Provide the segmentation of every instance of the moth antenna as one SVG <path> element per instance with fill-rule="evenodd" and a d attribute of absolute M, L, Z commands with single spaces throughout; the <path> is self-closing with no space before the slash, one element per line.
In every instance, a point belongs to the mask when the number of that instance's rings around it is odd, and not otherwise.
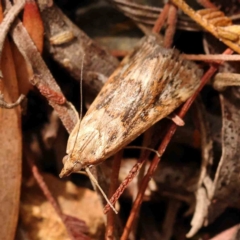
<path fill-rule="evenodd" d="M 83 73 L 83 66 L 85 54 L 83 54 L 81 66 L 81 70 L 80 83 L 80 114 L 79 118 L 80 116 L 80 121 L 82 120 L 83 110 L 83 93 L 82 89 Z"/>
<path fill-rule="evenodd" d="M 102 189 L 93 175 L 90 170 L 89 167 L 86 167 L 85 170 L 86 171 L 88 175 L 91 180 L 100 191 L 107 202 L 112 209 L 115 213 L 116 214 L 118 214 L 117 210 L 115 208 L 111 203 Z"/>
<path fill-rule="evenodd" d="M 83 113 L 83 98 L 82 89 L 83 73 L 83 66 L 85 54 L 83 54 L 82 58 L 81 67 L 80 82 L 80 113 L 79 117 L 80 121 L 78 128 L 78 129 L 76 137 L 74 141 L 74 143 L 72 151 L 73 152 L 74 149 L 77 141 L 78 136 L 80 129 L 81 122 Z M 70 153 L 70 158 L 71 156 L 71 154 L 73 153 Z"/>
<path fill-rule="evenodd" d="M 142 146 L 127 146 L 124 148 L 129 149 L 143 149 L 148 150 L 154 152 L 160 159 L 161 156 L 159 152 L 158 151 L 151 148 L 146 147 Z"/>

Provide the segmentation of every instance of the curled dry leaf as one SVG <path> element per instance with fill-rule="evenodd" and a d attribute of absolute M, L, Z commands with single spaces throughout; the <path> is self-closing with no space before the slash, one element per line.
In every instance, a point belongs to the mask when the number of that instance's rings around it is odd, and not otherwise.
<path fill-rule="evenodd" d="M 191 223 L 191 228 L 186 237 L 192 237 L 203 225 L 208 212 L 208 206 L 210 202 L 210 198 L 213 186 L 213 182 L 210 178 L 210 172 L 211 166 L 213 162 L 213 142 L 209 127 L 208 119 L 207 117 L 206 110 L 200 98 L 199 97 L 195 103 L 196 116 L 197 124 L 199 128 L 201 135 L 201 146 L 202 158 L 200 170 L 198 177 L 197 188 L 195 192 L 196 200 L 196 205 L 194 214 Z"/>
<path fill-rule="evenodd" d="M 240 167 L 239 160 L 240 153 L 239 142 L 240 131 L 239 122 L 240 115 L 239 111 L 240 107 L 239 92 L 238 94 L 239 88 L 233 87 L 228 89 L 220 95 L 222 110 L 223 121 L 222 126 L 222 156 L 218 166 L 214 181 L 214 192 L 212 198 L 212 203 L 209 209 L 209 221 L 211 222 L 224 211 L 226 207 L 239 207 L 239 200 L 240 192 L 238 186 L 240 181 L 239 176 Z"/>

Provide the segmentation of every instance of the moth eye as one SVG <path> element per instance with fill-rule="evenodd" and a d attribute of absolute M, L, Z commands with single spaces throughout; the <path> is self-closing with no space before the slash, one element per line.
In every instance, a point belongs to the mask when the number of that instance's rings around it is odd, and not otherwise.
<path fill-rule="evenodd" d="M 64 164 L 65 164 L 68 158 L 68 155 L 64 156 L 62 161 L 63 163 Z"/>
<path fill-rule="evenodd" d="M 81 170 L 82 168 L 82 164 L 79 162 L 77 162 L 74 166 L 73 168 L 73 172 L 77 172 Z"/>

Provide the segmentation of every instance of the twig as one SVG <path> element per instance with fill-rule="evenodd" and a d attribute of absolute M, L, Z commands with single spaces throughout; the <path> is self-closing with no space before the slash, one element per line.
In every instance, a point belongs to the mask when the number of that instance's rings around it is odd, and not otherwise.
<path fill-rule="evenodd" d="M 11 25 L 16 18 L 19 13 L 23 8 L 25 4 L 25 0 L 20 0 L 22 1 L 19 1 L 15 4 L 13 6 L 7 13 L 0 25 L 0 37 L 1 35 L 0 42 L 0 67 L 1 65 L 1 59 L 4 42 L 7 35 L 11 26 Z M 0 68 L 0 77 L 3 78 L 2 72 Z"/>
<path fill-rule="evenodd" d="M 123 150 L 120 150 L 119 152 L 115 154 L 113 161 L 111 178 L 111 182 L 109 192 L 109 198 L 113 195 L 117 188 L 118 184 L 118 179 L 121 162 L 123 154 Z M 113 211 L 110 211 L 107 215 L 107 223 L 105 237 L 106 240 L 113 240 L 114 238 L 114 221 L 115 215 Z"/>
<path fill-rule="evenodd" d="M 133 166 L 128 175 L 123 181 L 118 188 L 111 198 L 110 201 L 112 204 L 116 203 L 116 202 L 119 198 L 123 192 L 129 184 L 134 178 L 137 174 L 139 170 L 140 170 L 142 166 L 145 162 L 147 158 L 145 155 L 143 158 L 142 156 L 134 166 Z M 107 204 L 104 209 L 104 213 L 106 214 L 110 209 L 110 206 Z M 147 151 L 149 155 L 150 152 L 151 151 Z"/>
<path fill-rule="evenodd" d="M 182 54 L 183 57 L 188 60 L 199 61 L 240 61 L 240 55 L 231 55 L 215 54 L 211 54 L 207 55 L 201 54 L 196 55 L 194 54 Z"/>
<path fill-rule="evenodd" d="M 218 73 L 214 76 L 213 85 L 213 86 L 216 90 L 221 91 L 225 90 L 226 87 L 233 86 L 239 86 L 240 84 L 240 74 L 238 74 L 226 72 L 227 73 Z"/>
<path fill-rule="evenodd" d="M 165 33 L 164 38 L 163 46 L 167 48 L 170 48 L 172 46 L 174 35 L 176 30 L 177 18 L 177 7 L 175 5 L 171 4 L 169 8 L 167 22 L 167 28 Z"/>
<path fill-rule="evenodd" d="M 177 213 L 181 205 L 181 202 L 178 200 L 174 199 L 170 199 L 168 203 L 167 209 L 164 221 L 162 228 L 162 234 L 161 240 L 167 240 L 171 239 L 172 233 L 173 235 L 175 221 L 176 219 Z"/>
<path fill-rule="evenodd" d="M 167 18 L 170 6 L 170 4 L 169 3 L 165 4 L 165 5 L 162 11 L 163 12 L 160 12 L 158 19 L 156 21 L 152 30 L 152 32 L 157 33 L 159 33 L 164 24 L 164 23 Z"/>
<path fill-rule="evenodd" d="M 0 93 L 0 107 L 8 109 L 11 109 L 17 106 L 22 102 L 25 97 L 25 96 L 21 94 L 17 100 L 16 102 L 12 103 L 7 103 L 4 99 L 3 94 Z"/>
<path fill-rule="evenodd" d="M 203 7 L 208 8 L 217 8 L 215 5 L 208 0 L 197 0 L 197 2 L 203 6 Z"/>
<path fill-rule="evenodd" d="M 110 53 L 115 57 L 124 57 L 130 53 L 130 51 L 122 50 L 111 50 Z"/>
<path fill-rule="evenodd" d="M 136 199 L 131 210 L 130 214 L 121 237 L 121 240 L 127 240 L 131 229 L 135 218 L 138 211 L 141 205 L 144 195 L 144 193 L 148 185 L 148 183 L 152 177 L 161 159 L 157 156 L 155 156 L 149 168 L 147 173 L 143 179 L 141 183 L 141 187 L 139 191 Z M 199 87 L 193 95 L 183 106 L 180 111 L 178 115 L 181 118 L 183 118 L 187 112 L 193 102 L 203 87 L 213 75 L 217 70 L 217 66 L 211 66 L 207 72 L 204 75 L 201 80 L 201 83 Z M 162 156 L 177 128 L 177 124 L 171 123 L 158 149 L 159 154 Z M 232 50 L 231 49 L 227 49 L 223 54 L 232 54 Z"/>
<path fill-rule="evenodd" d="M 217 27 L 213 26 L 215 25 L 211 23 L 200 14 L 199 15 L 198 11 L 195 11 L 191 8 L 188 5 L 184 0 L 170 0 L 177 6 L 186 14 L 199 24 L 206 30 L 208 31 L 217 38 L 219 39 L 225 44 L 232 49 L 240 54 L 240 47 L 237 42 L 233 42 L 218 36 Z M 231 22 L 231 21 L 229 18 L 228 20 Z"/>

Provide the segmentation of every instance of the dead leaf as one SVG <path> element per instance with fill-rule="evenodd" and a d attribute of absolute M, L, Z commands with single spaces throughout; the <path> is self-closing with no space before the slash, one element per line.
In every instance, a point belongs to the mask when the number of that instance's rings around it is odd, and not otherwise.
<path fill-rule="evenodd" d="M 200 170 L 198 178 L 197 188 L 195 192 L 196 199 L 196 203 L 195 210 L 191 223 L 191 228 L 186 236 L 191 237 L 203 226 L 208 212 L 208 207 L 210 203 L 210 197 L 212 193 L 213 186 L 213 182 L 210 177 L 210 172 L 211 166 L 213 162 L 213 142 L 212 137 L 210 133 L 209 125 L 207 117 L 206 110 L 200 98 L 198 98 L 195 104 L 196 108 L 196 118 L 198 121 L 199 129 L 201 133 L 201 152 L 202 158 Z"/>
<path fill-rule="evenodd" d="M 238 94 L 239 88 L 233 87 L 226 90 L 220 97 L 222 108 L 222 115 L 223 119 L 222 130 L 222 156 L 218 166 L 214 181 L 214 185 L 215 189 L 212 200 L 212 203 L 209 210 L 209 221 L 211 222 L 224 211 L 226 207 L 239 207 L 239 202 L 240 192 L 237 186 L 239 185 L 240 181 L 239 173 L 240 169 L 240 165 L 239 161 L 240 151 L 239 145 L 240 127 L 239 123 L 240 115 L 240 100 Z"/>
<path fill-rule="evenodd" d="M 102 205 L 96 193 L 87 189 L 78 187 L 69 181 L 64 182 L 49 174 L 43 174 L 45 180 L 54 198 L 56 198 L 61 208 L 65 214 L 73 217 L 85 221 L 89 229 L 89 233 L 92 239 L 102 239 L 104 232 L 104 219 Z M 22 196 L 21 209 L 20 213 L 23 227 L 29 235 L 32 240 L 36 239 L 39 240 L 64 240 L 68 239 L 68 236 L 64 226 L 61 220 L 51 205 L 46 199 L 35 182 L 34 185 L 28 186 L 25 184 Z"/>

